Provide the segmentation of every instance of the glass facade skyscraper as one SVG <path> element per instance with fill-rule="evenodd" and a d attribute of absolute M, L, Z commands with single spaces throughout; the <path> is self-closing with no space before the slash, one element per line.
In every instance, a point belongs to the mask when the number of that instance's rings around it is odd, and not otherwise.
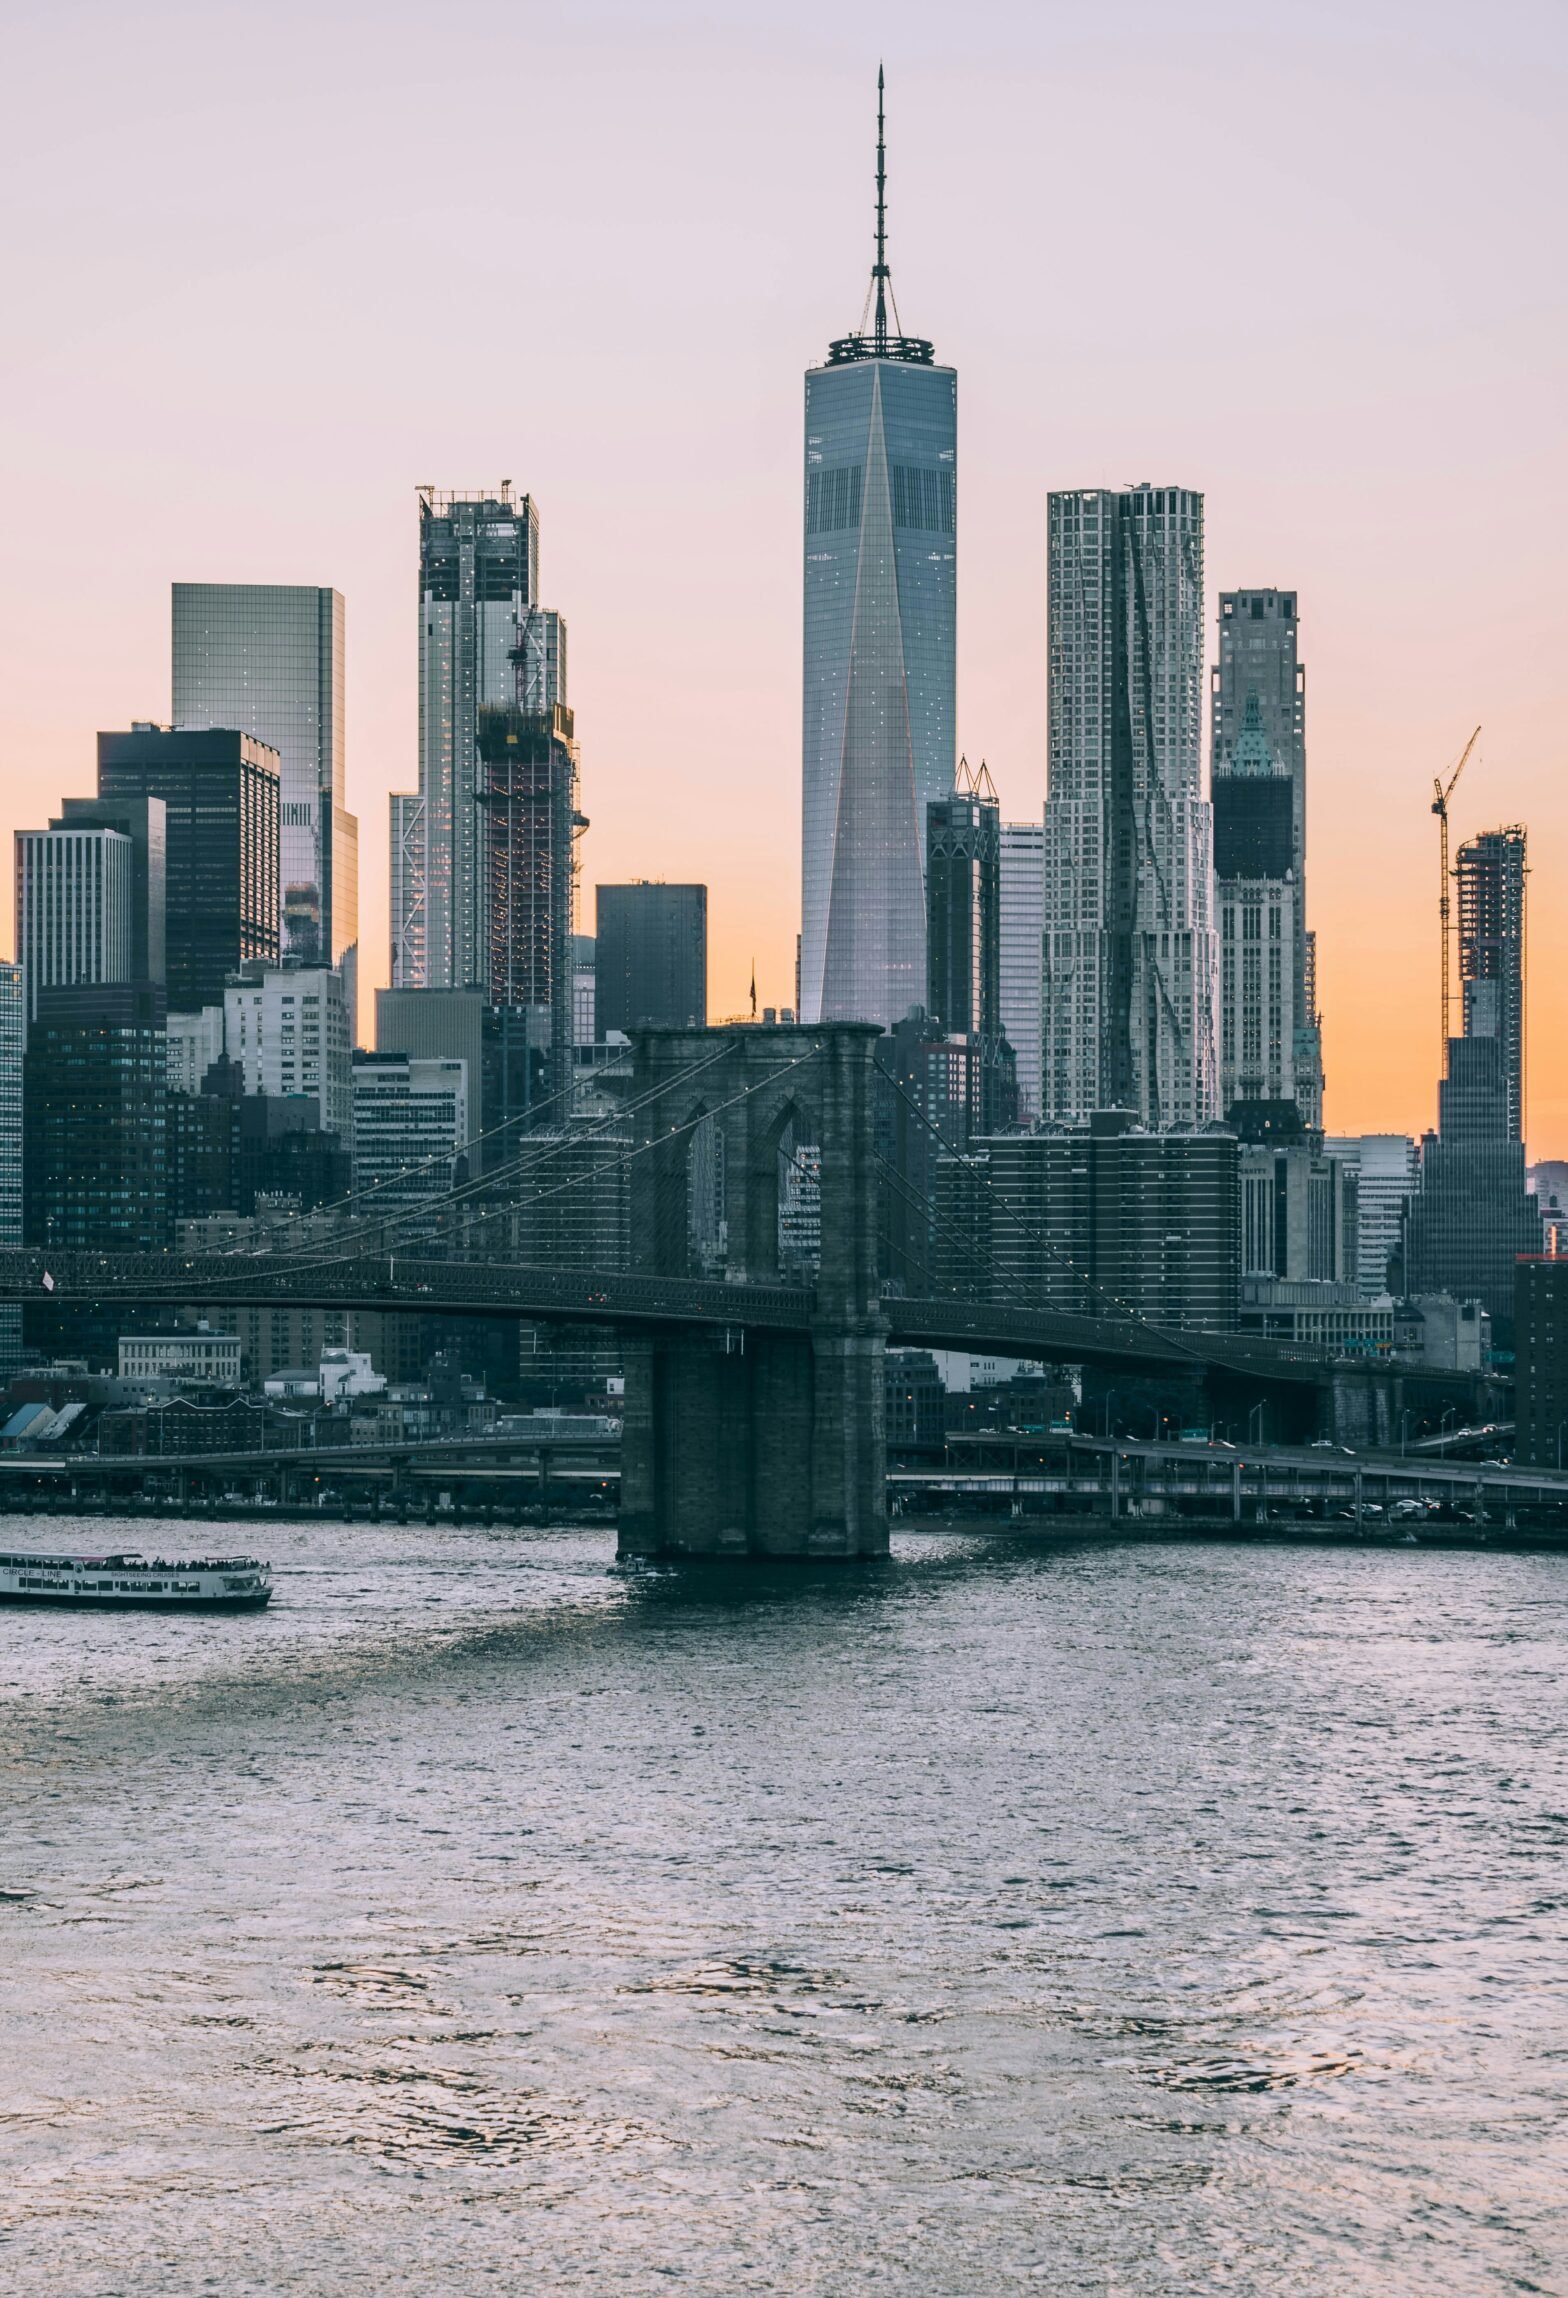
<path fill-rule="evenodd" d="M 232 728 L 256 736 L 279 756 L 279 946 L 284 959 L 341 969 L 352 1015 L 357 987 L 358 823 L 345 806 L 344 599 L 333 589 L 318 586 L 176 583 L 172 589 L 173 721 L 180 728 Z"/>
<path fill-rule="evenodd" d="M 701 1028 L 707 1024 L 707 886 L 640 881 L 597 886 L 594 951 L 594 1027 L 600 1035 L 611 1029 L 627 1034 L 642 1027 Z"/>
<path fill-rule="evenodd" d="M 1445 1293 L 1462 1302 L 1477 1297 L 1490 1313 L 1496 1344 L 1510 1346 L 1516 1261 L 1540 1250 L 1541 1230 L 1536 1202 L 1527 1192 L 1525 1150 L 1512 1115 L 1512 1081 L 1505 1039 L 1481 1034 L 1449 1040 L 1447 1076 L 1439 1082 L 1439 1129 L 1422 1137 L 1419 1189 L 1408 1208 L 1405 1236 L 1405 1291 L 1412 1295 Z"/>
<path fill-rule="evenodd" d="M 935 363 L 930 343 L 890 330 L 879 115 L 877 261 L 873 271 L 875 325 L 832 344 L 827 363 L 806 374 L 804 501 L 803 858 L 801 1020 L 868 1019 L 890 1025 L 922 1001 L 925 986 L 924 859 L 926 808 L 951 792 L 955 759 L 956 663 L 956 373 Z"/>

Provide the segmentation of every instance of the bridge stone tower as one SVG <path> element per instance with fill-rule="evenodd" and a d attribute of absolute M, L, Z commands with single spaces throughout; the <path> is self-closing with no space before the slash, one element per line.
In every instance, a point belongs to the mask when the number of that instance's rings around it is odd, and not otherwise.
<path fill-rule="evenodd" d="M 627 1342 L 620 1534 L 622 1557 L 737 1556 L 852 1558 L 886 1554 L 884 1321 L 880 1302 L 873 1122 L 875 1024 L 842 1023 L 810 1028 L 742 1027 L 638 1032 L 630 1102 L 639 1153 L 630 1160 L 632 1267 L 646 1276 L 694 1275 L 688 1211 L 690 1145 L 703 1119 L 721 1144 L 729 1280 L 735 1316 L 707 1331 L 673 1328 Z M 820 1271 L 808 1330 L 761 1332 L 747 1329 L 746 1288 L 779 1284 L 779 1144 L 789 1128 L 821 1148 Z"/>

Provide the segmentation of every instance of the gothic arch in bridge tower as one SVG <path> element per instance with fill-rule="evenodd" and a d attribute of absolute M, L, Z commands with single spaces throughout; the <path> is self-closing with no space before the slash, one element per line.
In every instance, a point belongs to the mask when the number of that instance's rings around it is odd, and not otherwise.
<path fill-rule="evenodd" d="M 630 1165 L 632 1262 L 640 1274 L 685 1276 L 691 1265 L 689 1148 L 698 1127 L 710 1121 L 722 1146 L 727 1243 L 725 1269 L 736 1313 L 709 1331 L 673 1331 L 628 1345 L 621 1530 L 623 1554 L 867 1555 L 886 1552 L 883 1356 L 872 1116 L 874 1025 L 834 1024 L 820 1027 L 641 1032 L 637 1035 L 628 1105 L 636 1144 Z M 792 1132 L 821 1149 L 821 1242 L 810 1332 L 790 1335 L 747 1328 L 746 1287 L 779 1282 L 779 1145 Z"/>

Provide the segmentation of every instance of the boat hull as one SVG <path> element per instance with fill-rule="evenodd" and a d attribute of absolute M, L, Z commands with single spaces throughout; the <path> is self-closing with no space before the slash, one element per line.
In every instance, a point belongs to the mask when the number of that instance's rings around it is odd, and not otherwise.
<path fill-rule="evenodd" d="M 78 1593 L 60 1590 L 24 1591 L 0 1588 L 0 1606 L 28 1606 L 76 1610 L 111 1610 L 125 1612 L 197 1613 L 229 1613 L 261 1611 L 269 1604 L 272 1592 L 270 1587 L 233 1596 L 210 1596 L 188 1597 L 101 1593 Z"/>

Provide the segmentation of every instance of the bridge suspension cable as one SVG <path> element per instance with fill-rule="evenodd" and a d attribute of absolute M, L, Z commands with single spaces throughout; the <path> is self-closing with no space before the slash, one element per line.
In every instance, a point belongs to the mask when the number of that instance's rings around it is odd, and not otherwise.
<path fill-rule="evenodd" d="M 1206 1361 L 1208 1353 L 1190 1339 L 1182 1327 L 1168 1328 L 1122 1299 L 1081 1269 L 1029 1217 L 1021 1206 L 1000 1194 L 991 1175 L 949 1142 L 924 1108 L 899 1079 L 886 1072 L 890 1089 L 901 1099 L 949 1155 L 963 1159 L 992 1195 L 993 1202 L 1004 1204 L 1009 1218 L 1017 1222 L 1026 1238 L 1063 1269 L 1083 1290 L 1085 1303 L 1099 1299 L 1123 1321 L 1198 1361 Z M 939 1223 L 934 1204 L 916 1199 L 926 1218 Z M 1039 1309 L 1040 1301 L 1020 1300 L 1017 1305 L 1026 1309 Z M 961 1245 L 967 1242 L 951 1224 L 944 1224 Z M 996 1275 L 994 1259 L 987 1278 L 994 1286 Z"/>
<path fill-rule="evenodd" d="M 598 1123 L 561 1136 L 526 1135 L 517 1155 L 505 1164 L 455 1183 L 446 1191 L 399 1206 L 377 1210 L 357 1228 L 341 1232 L 329 1239 L 313 1239 L 301 1250 L 301 1266 L 325 1265 L 368 1236 L 419 1223 L 427 1224 L 448 1210 L 495 1192 L 509 1182 L 550 1164 L 557 1157 L 614 1129 L 667 1092 L 699 1075 L 724 1056 L 722 1049 L 623 1104 Z M 343 1213 L 357 1201 L 362 1202 L 448 1160 L 437 1156 L 317 1210 L 321 1213 Z M 524 1200 L 514 1197 L 494 1207 L 479 1223 L 513 1214 Z M 247 1257 L 255 1248 L 236 1244 L 230 1252 L 235 1259 Z M 504 1131 L 515 1119 L 488 1132 Z M 291 1218 L 302 1221 L 313 1216 L 300 1214 Z"/>
<path fill-rule="evenodd" d="M 453 1161 L 451 1152 L 440 1151 L 384 1179 L 353 1190 L 320 1206 L 296 1211 L 275 1225 L 277 1234 L 296 1224 L 318 1219 L 323 1215 L 347 1213 L 351 1207 L 391 1189 L 406 1186 L 409 1180 Z M 514 1113 L 469 1139 L 461 1153 L 465 1155 L 503 1133 L 516 1133 L 522 1120 Z M 531 1124 L 541 1113 L 580 1090 L 576 1081 L 529 1107 L 528 1117 Z M 603 1076 L 619 1071 L 631 1057 L 631 1049 L 602 1066 L 594 1075 Z M 487 1178 L 497 1178 L 506 1168 L 498 1167 Z M 232 1251 L 245 1251 L 246 1247 L 235 1246 Z"/>
<path fill-rule="evenodd" d="M 536 1189 L 526 1199 L 514 1199 L 481 1216 L 476 1226 L 483 1227 L 490 1219 L 514 1217 L 520 1206 L 534 1206 L 595 1182 L 680 1137 L 692 1134 L 699 1125 L 748 1099 L 817 1057 L 816 1045 L 679 1124 L 628 1146 L 620 1155 L 566 1177 L 549 1188 Z M 527 1168 L 532 1171 L 548 1165 L 554 1156 L 602 1135 L 671 1091 L 686 1084 L 724 1058 L 727 1048 L 721 1047 L 713 1054 L 671 1077 L 617 1111 L 600 1126 L 561 1139 Z M 362 1256 L 352 1248 L 361 1240 L 341 1237 L 323 1241 L 321 1249 L 286 1255 L 299 1274 L 344 1265 Z M 458 1187 L 442 1199 L 428 1200 L 409 1210 L 407 1218 L 428 1219 L 431 1212 L 444 1210 L 504 1177 L 506 1167 L 498 1173 Z M 251 1256 L 241 1252 L 223 1256 L 236 1264 L 233 1284 L 242 1289 L 247 1281 L 241 1263 Z M 371 1225 L 384 1231 L 397 1225 L 398 1216 L 388 1216 Z M 221 1299 L 224 1295 L 204 1285 L 204 1298 Z"/>

